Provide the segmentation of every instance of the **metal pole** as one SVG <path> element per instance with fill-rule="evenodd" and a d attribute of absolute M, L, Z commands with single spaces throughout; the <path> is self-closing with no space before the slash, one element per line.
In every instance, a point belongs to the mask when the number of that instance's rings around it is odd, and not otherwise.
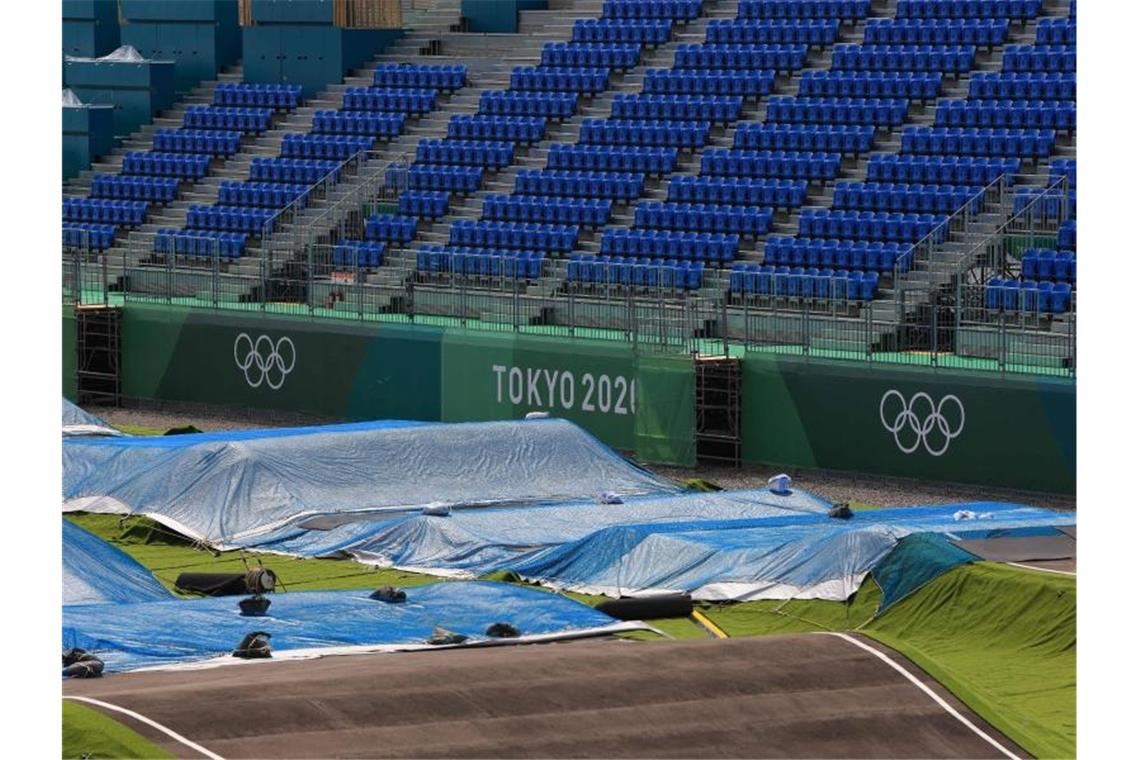
<path fill-rule="evenodd" d="M 219 286 L 220 256 L 220 244 L 216 239 L 213 243 L 213 248 L 211 280 L 211 292 L 212 306 L 215 310 L 218 308 L 219 296 L 218 290 Z"/>
<path fill-rule="evenodd" d="M 313 245 L 306 246 L 307 272 L 307 280 L 306 301 L 310 316 L 313 316 L 314 306 L 314 264 Z"/>

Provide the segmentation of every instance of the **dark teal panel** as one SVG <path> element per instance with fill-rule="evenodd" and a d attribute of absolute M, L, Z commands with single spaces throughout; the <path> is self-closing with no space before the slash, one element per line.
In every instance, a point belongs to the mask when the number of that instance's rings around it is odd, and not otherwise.
<path fill-rule="evenodd" d="M 252 17 L 255 24 L 270 23 L 299 24 L 305 23 L 331 25 L 334 17 L 334 8 L 332 0 L 252 0 Z"/>

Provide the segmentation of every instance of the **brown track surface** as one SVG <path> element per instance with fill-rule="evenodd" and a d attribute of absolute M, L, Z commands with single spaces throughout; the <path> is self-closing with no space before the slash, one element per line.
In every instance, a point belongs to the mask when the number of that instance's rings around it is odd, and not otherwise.
<path fill-rule="evenodd" d="M 252 664 L 196 671 L 135 673 L 64 684 L 64 693 L 95 698 L 139 712 L 224 757 L 778 757 L 975 758 L 1001 755 L 888 665 L 846 641 L 821 634 L 726 640 L 642 643 L 612 640 L 418 653 L 329 657 L 317 660 Z M 878 645 L 981 728 L 1020 755 L 1024 755 L 902 657 Z M 114 716 L 181 757 L 198 755 L 157 732 L 119 715 Z"/>

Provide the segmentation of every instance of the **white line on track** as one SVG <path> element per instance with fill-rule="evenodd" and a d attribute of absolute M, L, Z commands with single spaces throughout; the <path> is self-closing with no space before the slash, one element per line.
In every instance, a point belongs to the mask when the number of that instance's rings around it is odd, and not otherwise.
<path fill-rule="evenodd" d="M 207 749 L 159 723 L 136 712 L 99 700 L 82 696 L 64 695 L 63 698 L 94 705 L 112 711 L 124 714 L 140 722 L 156 729 L 182 744 L 213 760 L 225 760 L 221 756 Z"/>
<path fill-rule="evenodd" d="M 1021 760 L 1018 756 L 1010 751 L 988 734 L 981 729 L 908 671 L 884 653 L 846 634 L 833 632 L 824 632 L 825 634 L 838 637 L 872 654 L 887 664 L 906 678 L 914 685 L 925 693 L 936 703 L 973 732 L 1000 751 L 1003 755 L 1011 760 Z"/>
<path fill-rule="evenodd" d="M 1006 562 L 1005 564 L 1015 567 L 1028 570 L 1050 573 L 1072 577 L 1076 577 L 1076 572 L 1066 571 L 1050 568 L 1028 565 L 1015 562 Z"/>

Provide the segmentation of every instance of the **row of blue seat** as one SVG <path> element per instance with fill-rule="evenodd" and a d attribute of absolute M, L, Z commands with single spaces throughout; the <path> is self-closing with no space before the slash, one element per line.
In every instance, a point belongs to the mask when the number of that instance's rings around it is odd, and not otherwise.
<path fill-rule="evenodd" d="M 404 243 L 410 242 L 415 236 L 418 221 L 416 217 L 386 214 L 369 216 L 365 222 L 365 236 L 368 240 L 377 241 L 388 241 Z"/>
<path fill-rule="evenodd" d="M 367 136 L 371 138 L 391 138 L 400 134 L 405 124 L 405 115 L 400 113 L 377 113 L 346 111 L 322 110 L 314 113 L 310 135 L 326 134 L 337 135 Z"/>
<path fill-rule="evenodd" d="M 446 191 L 407 190 L 401 193 L 398 200 L 399 214 L 424 218 L 438 219 L 446 214 L 449 206 L 450 194 Z"/>
<path fill-rule="evenodd" d="M 982 18 L 1008 18 L 1022 20 L 1034 18 L 1041 12 L 1042 0 L 899 0 L 895 15 L 900 18 L 945 19 Z"/>
<path fill-rule="evenodd" d="M 462 165 L 497 168 L 507 167 L 512 162 L 515 146 L 512 142 L 498 141 L 451 140 L 422 140 L 417 144 L 416 161 L 420 163 Z"/>
<path fill-rule="evenodd" d="M 941 85 L 941 76 L 937 74 L 902 72 L 857 72 L 807 71 L 802 73 L 798 95 L 812 97 L 895 98 L 932 100 L 938 97 Z"/>
<path fill-rule="evenodd" d="M 832 70 L 901 71 L 920 71 L 959 74 L 967 73 L 972 70 L 976 53 L 975 46 L 934 47 L 930 46 L 904 46 L 841 44 L 833 47 Z"/>
<path fill-rule="evenodd" d="M 580 144 L 627 145 L 696 149 L 704 145 L 707 140 L 711 124 L 703 122 L 679 122 L 607 119 L 584 119 L 581 125 L 578 139 Z"/>
<path fill-rule="evenodd" d="M 737 18 L 786 19 L 832 19 L 852 21 L 864 18 L 870 13 L 870 0 L 800 0 L 796 2 L 787 2 L 787 0 L 740 0 Z"/>
<path fill-rule="evenodd" d="M 601 284 L 635 288 L 672 288 L 688 290 L 699 290 L 703 281 L 704 262 L 684 261 L 668 258 L 631 257 L 600 255 L 584 255 L 578 254 L 571 257 L 567 267 L 567 279 L 568 283 Z"/>
<path fill-rule="evenodd" d="M 243 255 L 246 243 L 246 235 L 239 233 L 227 233 L 205 232 L 172 228 L 162 228 L 157 231 L 153 241 L 153 253 L 161 255 L 170 255 L 212 259 L 216 258 L 229 260 L 236 259 Z"/>
<path fill-rule="evenodd" d="M 271 124 L 272 109 L 208 106 L 191 106 L 186 109 L 183 119 L 183 126 L 190 129 L 200 129 L 255 133 L 259 134 L 270 128 Z"/>
<path fill-rule="evenodd" d="M 603 226 L 609 221 L 612 209 L 612 201 L 606 200 L 567 198 L 555 198 L 544 196 L 512 195 L 488 195 L 483 200 L 482 219 L 494 221 L 526 222 L 593 227 Z"/>
<path fill-rule="evenodd" d="M 577 19 L 572 28 L 572 41 L 579 42 L 637 43 L 655 46 L 668 42 L 671 36 L 672 22 L 667 20 L 629 21 L 613 19 Z"/>
<path fill-rule="evenodd" d="M 1003 58 L 1003 71 L 1009 73 L 1017 72 L 1036 73 L 1076 73 L 1076 46 L 1007 46 Z"/>
<path fill-rule="evenodd" d="M 1023 100 L 1051 100 L 1056 101 L 1073 100 L 1076 96 L 1076 74 L 1047 74 L 978 72 L 971 75 L 968 98 L 973 99 Z"/>
<path fill-rule="evenodd" d="M 596 94 L 605 90 L 608 86 L 610 70 L 606 68 L 555 68 L 518 66 L 513 68 L 510 77 L 510 88 L 514 90 L 559 91 L 578 93 Z"/>
<path fill-rule="evenodd" d="M 179 153 L 203 153 L 218 156 L 229 156 L 238 151 L 242 135 L 241 132 L 160 128 L 155 131 L 152 140 L 153 148 L 157 151 Z"/>
<path fill-rule="evenodd" d="M 135 226 L 143 223 L 149 203 L 142 201 L 116 200 L 105 200 L 89 198 L 64 198 L 62 205 L 62 221 L 87 222 L 120 226 Z"/>
<path fill-rule="evenodd" d="M 918 213 L 950 215 L 969 202 L 981 191 L 980 187 L 952 185 L 909 185 L 851 182 L 836 182 L 832 206 L 837 210 L 858 211 L 882 211 L 904 213 Z"/>
<path fill-rule="evenodd" d="M 863 43 L 871 45 L 971 45 L 981 47 L 991 47 L 1003 45 L 1009 29 L 1009 19 L 984 19 L 962 20 L 916 20 L 872 19 L 867 22 Z"/>
<path fill-rule="evenodd" d="M 826 269 L 873 271 L 885 274 L 891 273 L 897 265 L 902 273 L 908 271 L 913 262 L 913 246 L 906 243 L 892 243 L 829 239 L 801 238 L 774 236 L 767 239 L 764 250 L 764 261 L 766 265 L 797 267 L 814 267 Z"/>
<path fill-rule="evenodd" d="M 218 203 L 222 205 L 241 206 L 249 206 L 263 208 L 280 209 L 296 202 L 300 206 L 306 205 L 310 190 L 309 186 L 301 184 L 289 184 L 266 182 L 223 181 L 219 187 L 218 194 Z"/>
<path fill-rule="evenodd" d="M 797 70 L 803 67 L 808 49 L 808 45 L 778 44 L 749 45 L 743 44 L 706 44 L 681 44 L 675 52 L 673 66 L 677 68 L 698 70 L 709 69 L 743 69 L 752 70 L 765 69 L 788 72 Z"/>
<path fill-rule="evenodd" d="M 63 246 L 96 250 L 105 250 L 113 245 L 117 227 L 109 224 L 62 222 L 62 242 Z"/>
<path fill-rule="evenodd" d="M 342 161 L 360 152 L 370 149 L 374 142 L 373 137 L 359 136 L 286 134 L 282 140 L 280 158 L 328 159 Z"/>
<path fill-rule="evenodd" d="M 740 235 L 650 230 L 607 229 L 601 238 L 600 253 L 606 255 L 669 258 L 717 263 L 729 262 L 735 258 L 740 242 Z"/>
<path fill-rule="evenodd" d="M 1058 242 L 1057 246 L 1060 251 L 1076 252 L 1076 220 L 1070 220 L 1061 224 L 1058 233 Z"/>
<path fill-rule="evenodd" d="M 1052 45 L 1075 46 L 1077 42 L 1077 35 L 1076 22 L 1070 19 L 1058 18 L 1044 18 L 1039 21 L 1036 36 L 1036 44 L 1041 45 Z"/>
<path fill-rule="evenodd" d="M 1075 253 L 1068 251 L 1063 252 L 1037 249 L 1024 250 L 1021 262 L 1021 275 L 1023 279 L 1043 281 L 1076 283 L 1076 260 Z"/>
<path fill-rule="evenodd" d="M 548 151 L 546 168 L 551 169 L 596 171 L 663 175 L 670 172 L 676 167 L 677 150 L 673 148 L 617 147 L 582 145 L 553 144 Z"/>
<path fill-rule="evenodd" d="M 988 281 L 985 291 L 985 304 L 987 309 L 1011 312 L 1059 314 L 1070 311 L 1072 307 L 1072 286 L 1067 283 L 1058 283 L 998 279 Z"/>
<path fill-rule="evenodd" d="M 452 245 L 509 249 L 517 249 L 554 252 L 570 252 L 577 243 L 579 230 L 576 226 L 543 224 L 460 220 L 452 223 L 448 239 Z"/>
<path fill-rule="evenodd" d="M 638 198 L 643 193 L 645 177 L 641 174 L 606 172 L 591 172 L 572 170 L 522 170 L 517 173 L 514 190 L 517 194 L 534 195 L 544 195 L 585 198 L 602 198 L 616 200 L 630 200 Z"/>
<path fill-rule="evenodd" d="M 817 153 L 765 151 L 748 151 L 733 149 L 708 149 L 701 157 L 701 175 L 736 177 L 762 177 L 822 181 L 834 178 L 838 174 L 841 162 L 841 155 L 833 153 Z"/>
<path fill-rule="evenodd" d="M 313 185 L 331 174 L 331 179 L 339 179 L 338 161 L 327 160 L 283 158 L 254 157 L 251 162 L 249 179 L 255 181 Z"/>
<path fill-rule="evenodd" d="M 1024 130 L 1020 129 L 907 127 L 902 132 L 901 153 L 968 156 L 1044 158 L 1051 154 L 1056 140 L 1056 132 L 1052 130 Z"/>
<path fill-rule="evenodd" d="M 237 83 L 219 83 L 215 88 L 213 94 L 213 104 L 221 106 L 237 106 L 267 108 L 282 110 L 293 110 L 301 103 L 302 85 Z"/>
<path fill-rule="evenodd" d="M 408 114 L 425 114 L 435 109 L 437 91 L 433 89 L 415 89 L 368 87 L 347 87 L 342 98 L 342 109 L 352 111 L 370 111 L 393 112 Z"/>
<path fill-rule="evenodd" d="M 382 265 L 387 249 L 386 242 L 353 240 L 343 240 L 336 243 L 332 251 L 331 265 L 335 267 L 348 268 L 376 268 Z"/>
<path fill-rule="evenodd" d="M 439 66 L 402 64 L 383 64 L 376 67 L 373 74 L 373 83 L 378 86 L 387 87 L 427 88 L 448 91 L 452 91 L 465 87 L 467 80 L 467 65 L 443 65 Z"/>
<path fill-rule="evenodd" d="M 986 186 L 1002 175 L 1016 175 L 1020 168 L 1020 161 L 1016 159 L 965 158 L 934 156 L 905 156 L 873 155 L 868 163 L 867 180 L 873 182 L 917 184 L 964 185 Z"/>
<path fill-rule="evenodd" d="M 877 272 L 857 272 L 841 270 L 747 264 L 735 264 L 729 276 L 729 293 L 795 299 L 807 299 L 819 301 L 842 301 L 865 302 L 873 300 L 878 292 L 879 276 Z"/>
<path fill-rule="evenodd" d="M 675 120 L 729 122 L 739 119 L 743 101 L 742 97 L 720 96 L 651 95 L 626 95 L 618 94 L 612 102 L 611 117 L 618 119 L 645 120 Z"/>
<path fill-rule="evenodd" d="M 178 193 L 179 183 L 178 179 L 140 176 L 97 174 L 91 178 L 90 197 L 97 198 L 132 200 L 166 203 L 174 200 Z"/>
<path fill-rule="evenodd" d="M 751 20 L 731 20 L 711 19 L 706 28 L 706 42 L 713 44 L 795 44 L 814 46 L 825 46 L 833 44 L 838 36 L 839 22 L 835 20 L 812 19 L 789 21 Z"/>
<path fill-rule="evenodd" d="M 871 150 L 876 127 L 870 126 L 827 125 L 798 125 L 759 123 L 741 123 L 735 130 L 734 147 L 740 149 L 822 152 L 848 154 L 864 153 Z"/>
<path fill-rule="evenodd" d="M 619 69 L 631 69 L 636 67 L 640 60 L 641 46 L 633 43 L 548 43 L 542 47 L 540 63 L 544 66 Z"/>
<path fill-rule="evenodd" d="M 509 277 L 535 280 L 541 277 L 546 254 L 532 251 L 517 251 L 509 252 L 493 248 L 443 246 L 423 244 L 417 252 L 417 271 L 432 273 L 452 273 L 485 277 Z"/>
<path fill-rule="evenodd" d="M 769 100 L 767 112 L 767 121 L 829 125 L 837 124 L 858 125 L 872 125 L 880 127 L 898 126 L 905 122 L 910 102 L 904 99 L 881 99 L 774 97 Z"/>
<path fill-rule="evenodd" d="M 267 223 L 279 212 L 271 209 L 259 209 L 217 205 L 213 206 L 192 206 L 187 210 L 186 229 L 201 229 L 243 233 L 260 236 Z"/>
<path fill-rule="evenodd" d="M 1014 214 L 1024 214 L 1025 220 L 1030 218 L 1041 221 L 1052 221 L 1076 217 L 1076 190 L 1070 190 L 1067 194 L 1061 190 L 1044 190 L 1040 188 L 1028 187 L 1020 187 L 1014 191 Z"/>
<path fill-rule="evenodd" d="M 772 209 L 737 206 L 664 202 L 647 202 L 639 205 L 635 212 L 635 228 L 713 233 L 721 232 L 739 235 L 745 237 L 755 237 L 767 234 L 772 220 Z"/>
<path fill-rule="evenodd" d="M 481 94 L 479 101 L 479 115 L 523 116 L 564 119 L 573 116 L 577 109 L 578 95 L 574 93 L 522 91 L 486 91 Z"/>
<path fill-rule="evenodd" d="M 756 98 L 767 95 L 771 92 L 774 80 L 774 72 L 769 70 L 745 71 L 709 71 L 698 69 L 648 69 L 645 73 L 642 92 L 649 94 L 670 95 L 732 95 Z"/>
<path fill-rule="evenodd" d="M 1006 101 L 984 100 L 980 101 L 962 100 L 950 100 L 939 105 L 935 114 L 935 127 L 1007 127 L 1011 128 L 1073 130 L 1076 126 L 1076 102 L 1050 101 Z"/>
<path fill-rule="evenodd" d="M 1070 188 L 1075 189 L 1077 185 L 1077 170 L 1076 159 L 1054 159 L 1050 165 L 1050 184 L 1057 182 L 1063 177 L 1067 177 Z"/>
<path fill-rule="evenodd" d="M 657 19 L 692 20 L 699 17 L 703 0 L 605 0 L 603 7 L 603 18 L 624 19 Z"/>
<path fill-rule="evenodd" d="M 930 236 L 935 243 L 941 243 L 947 235 L 946 216 L 930 214 L 824 210 L 808 209 L 801 212 L 798 226 L 799 234 L 804 237 L 825 238 L 904 243 L 913 243 Z"/>
<path fill-rule="evenodd" d="M 448 124 L 447 137 L 458 139 L 486 140 L 534 143 L 541 141 L 545 135 L 546 119 L 534 117 L 500 116 L 472 116 L 458 115 L 452 116 Z"/>
<path fill-rule="evenodd" d="M 127 152 L 123 158 L 121 173 L 127 175 L 143 175 L 163 177 L 173 177 L 179 179 L 199 179 L 207 173 L 212 158 L 207 155 L 184 155 L 173 153 L 147 152 Z"/>
<path fill-rule="evenodd" d="M 481 167 L 454 166 L 448 165 L 425 165 L 417 164 L 411 166 L 407 173 L 407 188 L 415 190 L 427 190 L 469 193 L 477 191 L 481 183 L 483 170 Z"/>
<path fill-rule="evenodd" d="M 760 207 L 783 208 L 789 209 L 801 206 L 805 201 L 808 183 L 802 180 L 770 179 L 748 179 L 701 177 L 677 175 L 672 177 L 668 187 L 667 200 L 675 202 Z"/>

